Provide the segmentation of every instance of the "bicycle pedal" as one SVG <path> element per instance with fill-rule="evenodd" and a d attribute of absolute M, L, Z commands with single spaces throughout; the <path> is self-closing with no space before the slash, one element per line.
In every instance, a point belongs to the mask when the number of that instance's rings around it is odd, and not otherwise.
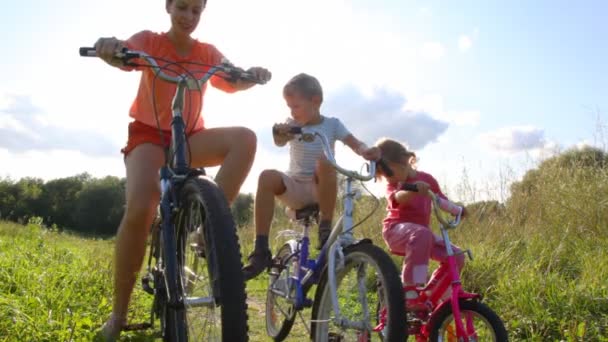
<path fill-rule="evenodd" d="M 150 278 L 147 274 L 146 276 L 142 277 L 141 281 L 143 290 L 147 293 L 153 295 L 155 291 L 154 290 L 150 285 Z"/>
<path fill-rule="evenodd" d="M 307 298 L 305 298 L 303 304 L 303 306 L 307 308 L 312 307 L 313 303 L 313 301 L 311 299 Z"/>
<path fill-rule="evenodd" d="M 153 328 L 153 326 L 151 323 L 148 322 L 144 323 L 130 324 L 123 326 L 122 330 L 124 331 L 128 331 L 147 330 Z"/>

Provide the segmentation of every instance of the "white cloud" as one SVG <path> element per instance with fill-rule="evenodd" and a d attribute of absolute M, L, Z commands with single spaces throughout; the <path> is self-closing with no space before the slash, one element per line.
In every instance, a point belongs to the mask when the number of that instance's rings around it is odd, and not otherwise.
<path fill-rule="evenodd" d="M 7 96 L 10 100 L 5 107 L 0 108 L 0 148 L 5 148 L 12 152 L 17 152 L 63 150 L 81 151 L 85 153 L 97 156 L 105 156 L 113 154 L 119 148 L 98 132 L 66 128 L 60 125 L 50 124 L 44 118 L 40 118 L 43 114 L 42 110 L 33 104 L 30 96 Z"/>
<path fill-rule="evenodd" d="M 458 40 L 458 47 L 461 52 L 465 52 L 469 50 L 472 46 L 473 43 L 472 38 L 467 35 L 461 35 Z"/>
<path fill-rule="evenodd" d="M 495 151 L 509 153 L 530 152 L 541 154 L 551 153 L 560 147 L 554 142 L 547 140 L 543 129 L 532 126 L 514 126 L 510 127 L 504 127 L 497 130 L 485 133 L 479 136 L 480 141 Z"/>
<path fill-rule="evenodd" d="M 428 60 L 435 62 L 440 60 L 445 54 L 445 49 L 441 43 L 437 42 L 427 42 L 423 44 L 420 52 L 422 57 Z"/>
<path fill-rule="evenodd" d="M 440 42 L 426 41 L 423 30 L 397 31 L 396 25 L 386 25 L 390 19 L 398 19 L 401 15 L 379 10 L 380 16 L 373 16 L 345 0 L 312 0 L 304 2 L 277 0 L 260 1 L 237 0 L 232 2 L 211 1 L 194 36 L 203 41 L 213 43 L 234 62 L 245 67 L 259 65 L 270 67 L 274 79 L 268 84 L 239 94 L 224 94 L 209 87 L 205 100 L 204 116 L 208 126 L 244 125 L 257 131 L 259 142 L 256 160 L 242 191 L 254 191 L 260 170 L 268 167 L 287 168 L 287 150 L 273 147 L 269 140 L 269 126 L 289 115 L 280 93 L 283 85 L 295 73 L 308 72 L 320 78 L 327 95 L 327 105 L 335 96 L 334 107 L 326 106 L 327 113 L 344 119 L 354 133 L 371 144 L 381 135 L 390 135 L 416 146 L 425 146 L 441 138 L 448 126 L 475 123 L 478 117 L 474 110 L 455 110 L 442 106 L 413 106 L 422 80 L 426 79 L 434 64 L 424 62 L 441 60 L 446 54 L 446 48 Z M 34 30 L 32 35 L 38 43 L 7 49 L 21 51 L 15 64 L 9 55 L 2 56 L 2 64 L 19 66 L 5 70 L 5 77 L 0 82 L 0 93 L 25 93 L 36 108 L 28 117 L 0 112 L 0 140 L 17 135 L 38 151 L 18 149 L 4 150 L 0 144 L 0 171 L 18 178 L 24 175 L 40 175 L 46 178 L 70 176 L 83 171 L 102 176 L 106 174 L 124 176 L 123 156 L 117 151 L 127 139 L 128 109 L 135 95 L 140 75 L 135 72 L 127 73 L 112 69 L 97 59 L 79 57 L 76 52 L 79 46 L 91 45 L 100 35 L 125 38 L 142 29 L 165 31 L 170 27 L 163 2 L 150 6 L 147 0 L 92 2 L 71 2 L 61 16 L 43 16 L 40 26 L 53 28 L 43 32 Z M 338 147 L 338 159 L 347 167 L 357 168 L 362 161 L 344 148 Z M 388 120 L 369 123 L 370 114 L 399 119 L 400 125 Z M 9 99 L 0 97 L 0 108 L 7 109 Z M 430 8 L 423 8 L 419 14 L 427 16 L 433 15 Z M 74 142 L 85 137 L 91 140 L 91 145 Z M 146 8 L 146 15 L 131 16 L 141 8 Z M 118 24 L 109 27 L 105 19 L 110 17 Z M 17 31 L 36 26 L 26 22 Z M 45 143 L 37 146 L 33 137 L 40 137 Z M 345 84 L 356 87 L 346 92 Z M 99 153 L 99 157 L 89 157 L 90 153 Z M 66 151 L 66 145 L 78 151 Z M 215 174 L 217 168 L 210 168 L 210 174 Z M 116 5 L 124 10 L 115 12 Z M 62 40 L 50 39 L 60 35 Z M 427 161 L 435 156 L 425 155 Z"/>
<path fill-rule="evenodd" d="M 409 100 L 405 108 L 414 111 L 422 111 L 427 112 L 435 118 L 445 121 L 453 125 L 460 126 L 478 126 L 481 115 L 480 111 L 471 109 L 461 110 L 446 110 L 445 108 L 443 96 L 436 94 L 415 94 L 409 97 Z"/>
<path fill-rule="evenodd" d="M 351 131 L 355 135 L 369 144 L 384 136 L 407 142 L 413 149 L 419 149 L 436 140 L 447 128 L 449 124 L 434 118 L 426 112 L 404 109 L 407 102 L 403 95 L 383 89 L 377 89 L 369 96 L 362 94 L 360 90 L 353 87 L 346 87 L 329 95 L 324 105 L 324 111 L 327 115 L 339 117 Z"/>

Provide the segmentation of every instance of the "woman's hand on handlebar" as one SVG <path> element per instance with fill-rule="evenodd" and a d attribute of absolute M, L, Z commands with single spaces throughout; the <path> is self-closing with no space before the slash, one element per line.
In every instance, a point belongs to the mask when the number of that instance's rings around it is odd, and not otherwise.
<path fill-rule="evenodd" d="M 114 37 L 104 38 L 103 37 L 98 39 L 94 46 L 96 50 L 97 56 L 112 66 L 117 67 L 123 66 L 123 61 L 120 59 L 115 57 L 117 53 L 121 52 L 125 47 L 125 42 Z"/>
<path fill-rule="evenodd" d="M 259 67 L 252 67 L 242 73 L 241 77 L 237 78 L 233 81 L 237 90 L 245 90 L 250 88 L 257 84 L 264 84 L 268 82 L 271 78 L 271 72 L 265 68 Z"/>
<path fill-rule="evenodd" d="M 264 84 L 271 80 L 272 75 L 270 71 L 262 67 L 252 67 L 247 70 L 247 73 L 251 74 L 258 82 L 260 84 Z"/>

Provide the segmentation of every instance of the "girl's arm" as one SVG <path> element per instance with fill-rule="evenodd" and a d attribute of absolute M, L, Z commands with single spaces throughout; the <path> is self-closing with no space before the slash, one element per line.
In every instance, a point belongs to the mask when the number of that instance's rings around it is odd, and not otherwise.
<path fill-rule="evenodd" d="M 459 214 L 462 210 L 462 217 L 465 217 L 467 213 L 464 205 L 460 205 L 456 203 L 450 201 L 447 197 L 441 190 L 439 186 L 437 181 L 433 178 L 432 180 L 431 189 L 438 197 L 438 202 L 439 206 L 442 210 L 451 214 L 455 216 Z"/>
<path fill-rule="evenodd" d="M 409 202 L 413 197 L 418 196 L 427 196 L 430 186 L 428 183 L 421 181 L 417 181 L 413 183 L 406 183 L 402 185 L 399 190 L 395 192 L 395 199 L 399 204 L 403 204 Z"/>

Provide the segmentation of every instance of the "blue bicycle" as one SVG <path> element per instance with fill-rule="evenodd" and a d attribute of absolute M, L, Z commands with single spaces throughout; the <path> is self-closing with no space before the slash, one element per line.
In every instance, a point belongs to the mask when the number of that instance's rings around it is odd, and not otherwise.
<path fill-rule="evenodd" d="M 166 151 L 166 161 L 160 172 L 161 199 L 158 218 L 152 228 L 147 273 L 142 279 L 143 289 L 154 296 L 149 323 L 128 327 L 124 330 L 153 328 L 157 317 L 160 321 L 160 331 L 164 341 L 247 341 L 247 329 L 246 295 L 239 244 L 231 211 L 222 192 L 212 179 L 206 177 L 204 169 L 193 169 L 187 164 L 185 124 L 182 115 L 187 90 L 199 90 L 213 74 L 230 79 L 243 79 L 259 83 L 252 75 L 228 63 L 217 65 L 196 64 L 197 71 L 189 71 L 182 65 L 183 74 L 176 76 L 167 75 L 162 69 L 177 63 L 150 56 L 143 52 L 126 50 L 115 55 L 127 65 L 154 68 L 157 77 L 165 81 L 177 84 L 172 106 L 173 118 L 171 123 L 172 139 L 170 151 Z M 96 57 L 94 48 L 80 48 L 80 56 Z M 145 60 L 149 64 L 136 64 L 131 61 L 136 59 Z M 165 67 L 158 66 L 157 60 L 166 62 Z"/>
<path fill-rule="evenodd" d="M 312 141 L 317 138 L 321 139 L 326 157 L 336 170 L 346 177 L 343 206 L 344 210 L 316 259 L 309 259 L 309 229 L 318 217 L 319 207 L 315 204 L 295 211 L 293 219 L 303 228 L 302 232 L 287 230 L 279 232 L 279 236 L 292 237 L 278 251 L 269 270 L 269 281 L 266 304 L 266 333 L 276 341 L 282 341 L 287 337 L 294 323 L 297 313 L 307 307 L 312 307 L 312 316 L 309 332 L 313 341 L 395 341 L 402 342 L 406 340 L 405 309 L 401 280 L 396 266 L 387 253 L 367 239 L 355 240 L 353 233 L 353 214 L 354 202 L 357 192 L 352 185 L 354 180 L 366 181 L 374 178 L 376 163 L 370 162 L 368 176 L 344 169 L 337 165 L 326 137 L 321 133 L 294 127 L 291 132 L 304 141 Z M 386 327 L 377 333 L 373 332 L 378 322 L 375 309 L 379 303 L 387 303 Z M 307 297 L 308 292 L 315 283 L 317 285 L 313 301 Z"/>

